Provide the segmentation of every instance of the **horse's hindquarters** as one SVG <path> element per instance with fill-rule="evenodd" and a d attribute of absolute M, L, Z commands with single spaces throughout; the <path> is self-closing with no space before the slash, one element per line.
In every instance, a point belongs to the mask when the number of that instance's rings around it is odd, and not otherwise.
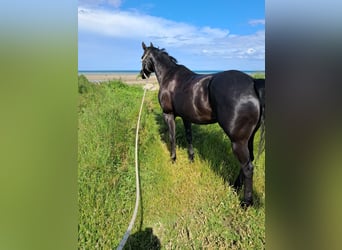
<path fill-rule="evenodd" d="M 210 98 L 217 120 L 220 125 L 232 140 L 244 140 L 248 141 L 258 123 L 260 115 L 260 105 L 259 100 L 254 89 L 254 83 L 252 78 L 242 72 L 230 71 L 217 74 L 213 79 L 210 85 Z"/>

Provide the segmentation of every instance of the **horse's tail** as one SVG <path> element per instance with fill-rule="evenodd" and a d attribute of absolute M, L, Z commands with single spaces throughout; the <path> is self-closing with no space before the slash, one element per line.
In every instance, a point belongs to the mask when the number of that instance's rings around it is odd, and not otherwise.
<path fill-rule="evenodd" d="M 260 102 L 261 109 L 260 119 L 259 117 L 260 131 L 260 138 L 259 142 L 257 160 L 263 151 L 264 151 L 265 147 L 265 79 L 254 79 L 254 87 Z"/>

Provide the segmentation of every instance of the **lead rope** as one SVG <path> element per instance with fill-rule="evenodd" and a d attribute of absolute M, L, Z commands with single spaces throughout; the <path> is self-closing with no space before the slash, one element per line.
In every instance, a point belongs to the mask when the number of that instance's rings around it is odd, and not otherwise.
<path fill-rule="evenodd" d="M 117 249 L 118 250 L 122 250 L 125 245 L 128 238 L 130 234 L 137 216 L 139 206 L 140 196 L 140 183 L 139 178 L 138 157 L 138 138 L 141 115 L 147 88 L 145 85 L 141 104 L 139 112 L 137 124 L 136 128 L 135 151 L 135 163 L 136 183 L 136 201 L 134 211 L 130 222 L 125 234 L 124 235 Z M 148 80 L 147 82 L 146 80 L 146 86 L 147 84 Z"/>

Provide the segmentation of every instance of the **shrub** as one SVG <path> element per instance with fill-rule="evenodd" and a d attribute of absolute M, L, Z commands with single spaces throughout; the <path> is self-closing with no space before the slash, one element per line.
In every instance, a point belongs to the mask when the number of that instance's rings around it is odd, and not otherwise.
<path fill-rule="evenodd" d="M 87 93 L 88 93 L 88 92 L 93 90 L 93 84 L 89 82 L 89 80 L 83 75 L 79 75 L 78 78 L 78 91 L 80 94 Z"/>

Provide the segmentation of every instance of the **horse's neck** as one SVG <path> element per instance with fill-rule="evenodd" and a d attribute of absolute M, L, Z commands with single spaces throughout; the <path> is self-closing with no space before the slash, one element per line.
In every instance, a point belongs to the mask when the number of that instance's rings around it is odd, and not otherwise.
<path fill-rule="evenodd" d="M 164 64 L 156 62 L 154 65 L 155 65 L 155 74 L 157 78 L 159 85 L 161 85 L 166 82 L 164 81 L 167 79 L 169 79 L 170 80 L 174 78 L 174 74 L 178 73 L 180 70 L 184 70 L 188 72 L 189 74 L 193 74 L 194 73 L 182 65 L 179 65 L 175 63 L 170 63 Z"/>
<path fill-rule="evenodd" d="M 155 74 L 160 85 L 164 82 L 165 78 L 168 77 L 166 78 L 173 77 L 169 74 L 173 74 L 171 72 L 175 71 L 175 69 L 178 65 L 174 63 L 170 63 L 166 64 L 164 63 L 154 62 L 155 72 Z"/>
<path fill-rule="evenodd" d="M 172 74 L 178 66 L 177 64 L 168 58 L 169 57 L 160 53 L 159 54 L 153 53 L 152 55 L 152 59 L 154 67 L 154 71 L 158 81 L 159 85 L 162 85 L 166 78 L 172 77 Z"/>

